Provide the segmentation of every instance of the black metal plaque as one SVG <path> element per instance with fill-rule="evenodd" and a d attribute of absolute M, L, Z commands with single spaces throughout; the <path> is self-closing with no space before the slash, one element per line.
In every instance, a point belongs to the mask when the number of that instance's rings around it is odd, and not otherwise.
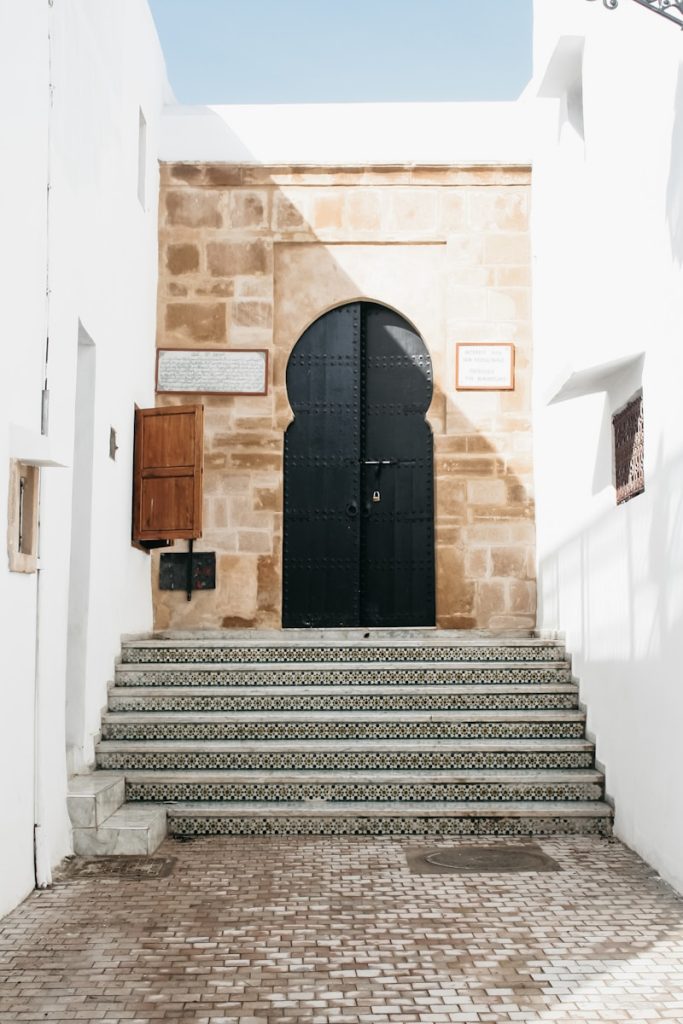
<path fill-rule="evenodd" d="M 160 555 L 159 588 L 163 590 L 173 590 L 188 591 L 188 559 L 192 558 L 192 590 L 203 590 L 216 589 L 216 565 L 215 552 L 189 552 L 187 553 L 164 553 Z"/>
<path fill-rule="evenodd" d="M 424 417 L 432 396 L 432 372 L 430 356 L 417 332 L 397 313 L 373 303 L 352 303 L 326 313 L 305 332 L 293 351 L 287 367 L 287 390 L 295 418 L 285 435 L 285 480 L 283 624 L 288 627 L 393 626 L 434 625 L 433 459 L 432 433 Z"/>

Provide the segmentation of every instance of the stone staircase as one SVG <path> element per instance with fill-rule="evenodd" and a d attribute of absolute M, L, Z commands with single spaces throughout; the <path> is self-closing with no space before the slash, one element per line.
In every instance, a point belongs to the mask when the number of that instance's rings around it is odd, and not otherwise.
<path fill-rule="evenodd" d="M 554 639 L 432 631 L 308 632 L 169 635 L 124 642 L 97 750 L 98 769 L 124 775 L 127 805 L 167 804 L 169 833 L 178 836 L 213 834 L 504 835 L 611 832 L 612 810 L 604 800 L 604 776 L 595 767 L 594 745 L 585 738 L 585 716 L 578 706 L 578 692 L 562 642 Z"/>
<path fill-rule="evenodd" d="M 164 807 L 148 804 L 131 804 L 125 802 L 125 778 L 121 774 L 98 771 L 74 775 L 69 780 L 67 800 L 67 807 L 71 822 L 74 853 L 81 856 L 130 855 L 151 855 L 166 836 L 167 816 Z"/>

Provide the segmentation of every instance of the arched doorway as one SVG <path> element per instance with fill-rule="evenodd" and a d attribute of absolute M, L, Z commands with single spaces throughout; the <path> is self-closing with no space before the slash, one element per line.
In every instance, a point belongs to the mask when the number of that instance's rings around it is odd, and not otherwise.
<path fill-rule="evenodd" d="M 432 397 L 432 363 L 425 344 L 413 327 L 395 311 L 371 302 L 355 302 L 333 309 L 314 322 L 297 342 L 287 365 L 287 390 L 294 417 L 285 434 L 284 491 L 283 619 L 284 627 L 425 626 L 434 625 L 433 439 L 425 414 Z"/>

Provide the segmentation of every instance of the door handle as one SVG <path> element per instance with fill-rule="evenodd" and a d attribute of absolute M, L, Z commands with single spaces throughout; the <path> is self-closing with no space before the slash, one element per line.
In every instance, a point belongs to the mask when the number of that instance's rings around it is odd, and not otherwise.
<path fill-rule="evenodd" d="M 347 504 L 346 508 L 346 512 L 347 516 L 354 518 L 358 513 L 358 505 L 352 501 Z"/>

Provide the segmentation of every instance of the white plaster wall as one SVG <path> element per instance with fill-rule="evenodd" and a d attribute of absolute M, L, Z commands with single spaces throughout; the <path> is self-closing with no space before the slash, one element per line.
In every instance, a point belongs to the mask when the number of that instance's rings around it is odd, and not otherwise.
<path fill-rule="evenodd" d="M 87 695 L 82 753 L 74 751 L 75 762 L 92 760 L 92 734 L 97 733 L 121 633 L 146 629 L 150 622 L 149 557 L 130 546 L 133 420 L 134 404 L 153 405 L 156 280 L 158 171 L 157 163 L 158 125 L 165 83 L 163 60 L 147 4 L 141 0 L 89 5 L 63 0 L 55 5 L 55 129 L 53 133 L 53 187 L 56 198 L 50 234 L 55 251 L 55 283 L 50 312 L 64 343 L 51 346 L 50 372 L 63 382 L 62 403 L 52 402 L 51 429 L 65 440 L 65 460 L 72 461 L 76 357 L 80 322 L 95 346 L 96 380 L 89 619 L 87 635 Z M 147 121 L 147 202 L 144 210 L 137 198 L 138 123 L 140 107 Z M 115 462 L 109 458 L 109 427 L 116 429 L 119 448 Z"/>
<path fill-rule="evenodd" d="M 683 714 L 679 640 L 683 623 L 683 436 L 680 411 L 683 362 L 683 59 L 680 32 L 653 13 L 623 0 L 616 12 L 575 0 L 537 0 L 535 7 L 535 85 L 547 97 L 537 102 L 533 197 L 535 381 L 534 420 L 540 627 L 565 630 L 600 761 L 606 766 L 608 791 L 616 803 L 616 833 L 683 891 L 683 744 L 680 737 Z M 645 493 L 617 509 L 613 484 L 611 416 L 642 384 L 645 410 Z M 548 405 L 548 400 L 572 373 L 590 369 L 574 397 Z M 550 61 L 560 36 L 573 37 L 574 62 Z M 566 94 L 577 95 L 583 86 L 583 136 Z M 603 364 L 630 357 L 631 363 L 612 373 Z"/>
<path fill-rule="evenodd" d="M 4 154 L 0 169 L 0 216 L 3 227 L 0 273 L 3 313 L 2 349 L 8 404 L 3 403 L 0 426 L 0 531 L 5 535 L 8 455 L 42 457 L 65 466 L 42 470 L 39 625 L 36 631 L 36 577 L 8 574 L 4 557 L 0 575 L 3 597 L 3 630 L 11 648 L 0 692 L 0 806 L 1 831 L 0 914 L 20 899 L 33 884 L 33 655 L 38 631 L 39 757 L 38 815 L 49 861 L 54 864 L 71 849 L 65 798 L 67 770 L 65 743 L 66 672 L 77 346 L 83 328 L 95 344 L 96 362 L 89 615 L 84 635 L 86 667 L 81 726 L 72 737 L 69 764 L 76 768 L 89 761 L 122 633 L 146 630 L 151 624 L 149 557 L 130 546 L 133 404 L 153 405 L 157 240 L 157 158 L 159 118 L 166 90 L 163 60 L 148 7 L 144 0 L 107 0 L 93 5 L 77 0 L 56 0 L 50 9 L 44 0 L 0 1 L 0 89 Z M 50 391 L 49 437 L 40 440 L 40 404 L 45 336 L 45 280 L 48 261 L 50 280 L 48 384 Z M 147 120 L 147 205 L 143 210 L 136 195 L 139 107 Z M 116 461 L 109 460 L 109 427 L 117 429 L 119 449 Z M 52 112 L 48 119 L 48 63 L 52 63 Z M 49 240 L 47 234 L 48 133 L 50 171 Z"/>
<path fill-rule="evenodd" d="M 0 164 L 0 221 L 4 243 L 0 247 L 0 307 L 3 311 L 0 338 L 4 387 L 0 413 L 0 538 L 4 547 L 7 530 L 8 469 L 11 448 L 10 423 L 40 432 L 40 382 L 45 330 L 45 198 L 47 98 L 47 5 L 40 3 L 13 4 L 10 0 L 1 0 L 0 5 L 0 120 L 3 136 L 3 155 Z M 0 565 L 0 620 L 4 663 L 0 683 L 0 916 L 33 887 L 33 701 L 36 593 L 36 575 L 9 574 L 4 552 Z M 42 126 L 40 131 L 26 133 L 26 123 Z"/>
<path fill-rule="evenodd" d="M 256 164 L 323 164 L 367 165 L 374 164 L 529 164 L 532 139 L 530 105 L 524 100 L 495 103 L 380 103 L 186 106 L 167 106 L 163 116 L 160 158 L 167 161 L 217 161 Z"/>

